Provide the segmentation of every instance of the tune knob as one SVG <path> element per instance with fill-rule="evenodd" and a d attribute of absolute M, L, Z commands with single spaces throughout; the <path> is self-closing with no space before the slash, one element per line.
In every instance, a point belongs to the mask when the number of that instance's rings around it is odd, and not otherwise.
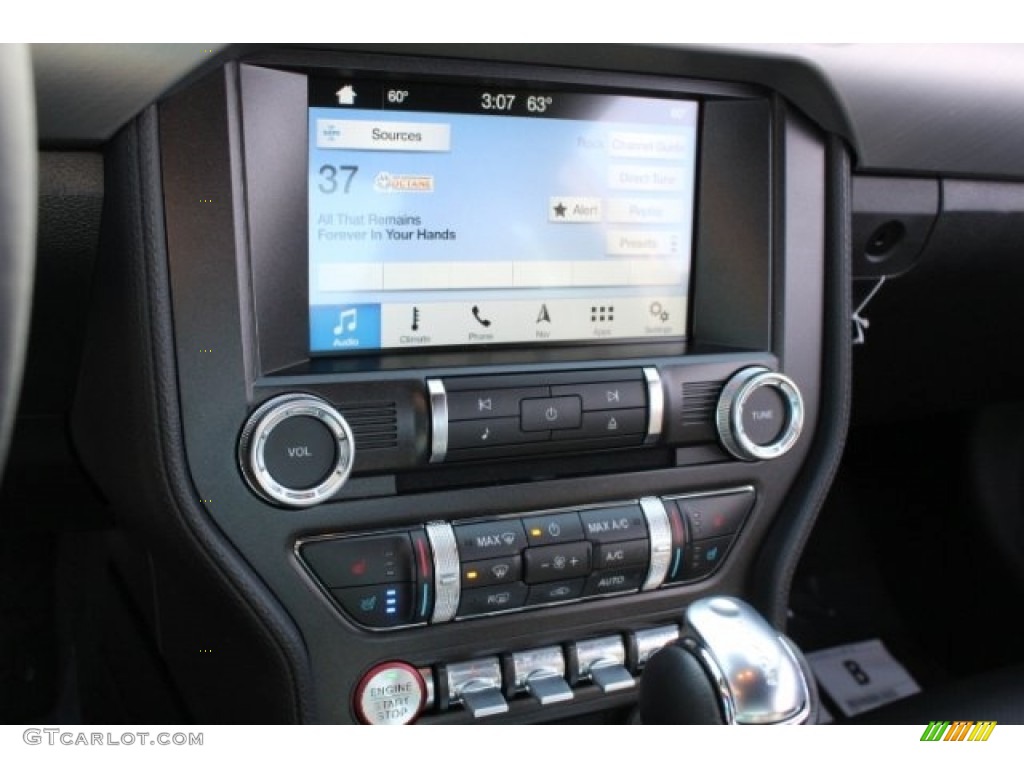
<path fill-rule="evenodd" d="M 354 456 L 354 439 L 349 426 L 340 413 L 320 398 L 303 394 L 290 394 L 276 397 L 263 404 L 248 419 L 242 431 L 239 444 L 239 461 L 243 475 L 253 491 L 270 502 L 289 507 L 310 507 L 330 498 L 348 479 Z"/>
<path fill-rule="evenodd" d="M 760 367 L 752 367 L 740 371 L 727 382 L 719 399 L 716 414 L 716 425 L 722 444 L 730 454 L 739 459 L 749 461 L 773 459 L 782 456 L 792 448 L 801 434 L 804 418 L 804 410 L 802 397 L 795 383 L 785 375 Z"/>

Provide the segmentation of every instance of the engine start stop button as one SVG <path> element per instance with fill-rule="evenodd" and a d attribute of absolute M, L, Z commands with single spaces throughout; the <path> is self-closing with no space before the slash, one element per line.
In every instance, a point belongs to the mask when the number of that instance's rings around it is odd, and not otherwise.
<path fill-rule="evenodd" d="M 379 664 L 371 669 L 361 680 L 355 695 L 355 709 L 360 720 L 365 724 L 378 725 L 403 725 L 413 722 L 422 710 L 427 698 L 427 689 L 424 681 L 417 669 L 403 662 L 393 661 Z"/>

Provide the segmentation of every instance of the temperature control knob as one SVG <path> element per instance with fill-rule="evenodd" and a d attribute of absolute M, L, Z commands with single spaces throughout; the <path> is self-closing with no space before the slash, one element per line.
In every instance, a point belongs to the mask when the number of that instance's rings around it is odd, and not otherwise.
<path fill-rule="evenodd" d="M 721 442 L 728 452 L 738 459 L 752 461 L 778 458 L 790 450 L 801 434 L 804 420 L 804 409 L 802 397 L 795 383 L 787 376 L 762 367 L 752 367 L 740 371 L 727 382 L 719 399 L 716 414 L 716 425 Z"/>
<path fill-rule="evenodd" d="M 270 502 L 289 507 L 310 507 L 331 497 L 348 479 L 354 456 L 354 440 L 350 427 L 340 413 L 320 398 L 302 394 L 289 394 L 270 399 L 254 412 L 244 425 L 239 444 L 239 460 L 242 473 L 253 491 Z"/>

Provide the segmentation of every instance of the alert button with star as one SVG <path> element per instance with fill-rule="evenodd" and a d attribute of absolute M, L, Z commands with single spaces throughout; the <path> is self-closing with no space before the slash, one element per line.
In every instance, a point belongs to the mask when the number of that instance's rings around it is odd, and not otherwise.
<path fill-rule="evenodd" d="M 548 211 L 548 219 L 550 223 L 600 223 L 603 219 L 601 198 L 568 196 L 550 197 Z"/>

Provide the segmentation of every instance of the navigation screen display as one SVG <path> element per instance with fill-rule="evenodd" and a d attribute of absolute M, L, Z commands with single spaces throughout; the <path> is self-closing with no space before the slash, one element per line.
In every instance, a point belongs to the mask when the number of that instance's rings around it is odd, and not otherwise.
<path fill-rule="evenodd" d="M 685 338 L 693 229 L 698 106 L 695 101 L 634 96 L 341 79 L 310 81 L 309 137 L 309 285 L 310 349 L 314 354 L 483 345 L 521 345 Z"/>

